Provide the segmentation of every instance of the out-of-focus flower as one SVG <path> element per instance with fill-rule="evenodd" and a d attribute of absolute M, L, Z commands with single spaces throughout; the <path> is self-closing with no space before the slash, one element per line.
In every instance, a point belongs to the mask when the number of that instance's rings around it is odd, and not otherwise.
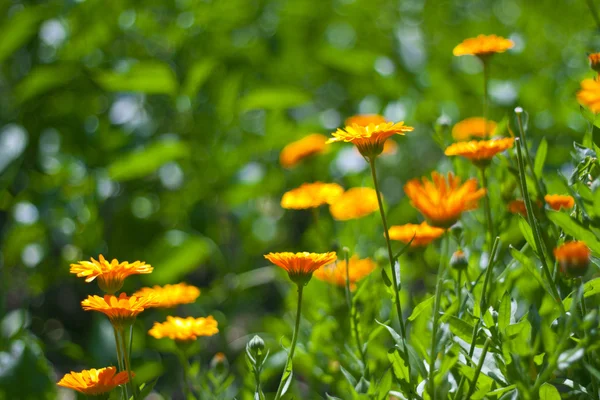
<path fill-rule="evenodd" d="M 168 338 L 178 341 L 190 341 L 195 340 L 200 336 L 212 336 L 218 333 L 218 323 L 212 316 L 197 318 L 190 317 L 184 318 L 167 316 L 167 320 L 163 323 L 155 322 L 153 326 L 147 333 L 157 339 Z"/>
<path fill-rule="evenodd" d="M 164 308 L 170 308 L 182 304 L 186 304 L 193 303 L 200 296 L 200 289 L 194 286 L 183 283 L 173 284 L 175 285 L 168 284 L 162 287 L 160 286 L 146 287 L 139 290 L 133 294 L 133 296 L 142 297 L 154 297 L 154 305 L 151 307 Z"/>
<path fill-rule="evenodd" d="M 111 295 L 105 295 L 104 297 L 96 296 L 90 296 L 81 302 L 82 308 L 87 311 L 95 311 L 103 313 L 107 316 L 114 327 L 120 329 L 130 326 L 134 322 L 136 317 L 147 308 L 154 306 L 154 297 L 140 297 L 134 296 L 128 297 L 125 293 L 121 293 L 118 297 Z"/>
<path fill-rule="evenodd" d="M 479 199 L 485 195 L 485 189 L 477 189 L 477 179 L 471 178 L 461 185 L 461 179 L 448 172 L 447 178 L 436 172 L 432 172 L 432 182 L 426 178 L 410 180 L 404 187 L 405 192 L 411 201 L 411 204 L 421 212 L 431 225 L 444 228 L 448 228 L 457 222 L 463 212 L 477 208 Z"/>
<path fill-rule="evenodd" d="M 466 39 L 455 47 L 453 51 L 454 56 L 470 55 L 474 55 L 479 57 L 483 57 L 491 55 L 495 53 L 501 53 L 513 47 L 514 47 L 514 41 L 493 34 L 491 35 L 483 35 L 481 34 L 474 38 L 470 38 Z"/>
<path fill-rule="evenodd" d="M 496 122 L 478 117 L 471 117 L 463 120 L 455 124 L 452 130 L 452 135 L 455 140 L 460 141 L 466 141 L 474 138 L 485 139 L 494 136 L 497 126 Z"/>
<path fill-rule="evenodd" d="M 458 270 L 460 270 L 464 269 L 468 267 L 468 260 L 464 251 L 460 249 L 456 251 L 455 251 L 452 256 L 450 261 L 450 265 L 454 268 Z"/>
<path fill-rule="evenodd" d="M 91 261 L 81 261 L 76 264 L 71 264 L 70 269 L 70 273 L 77 274 L 78 277 L 86 277 L 85 281 L 89 283 L 96 279 L 101 290 L 107 293 L 112 294 L 119 290 L 122 286 L 124 281 L 128 276 L 136 274 L 148 274 L 153 271 L 153 267 L 145 262 L 137 261 L 133 263 L 123 262 L 119 262 L 116 258 L 109 262 L 100 254 L 98 260 L 91 258 Z"/>
<path fill-rule="evenodd" d="M 357 256 L 352 256 L 349 260 L 348 276 L 351 290 L 356 290 L 356 283 L 364 278 L 374 270 L 378 266 L 375 262 L 369 258 L 361 259 Z M 339 261 L 337 262 L 323 267 L 315 271 L 314 276 L 318 279 L 325 282 L 331 283 L 338 286 L 344 287 L 346 283 L 346 271 L 347 267 L 345 261 Z"/>
<path fill-rule="evenodd" d="M 129 381 L 128 372 L 124 371 L 117 373 L 117 369 L 111 366 L 106 368 L 85 370 L 78 372 L 71 372 L 65 375 L 56 385 L 75 390 L 87 396 L 97 396 L 111 391 L 117 386 L 125 384 Z"/>
<path fill-rule="evenodd" d="M 585 275 L 586 272 L 590 263 L 590 259 L 591 251 L 585 243 L 580 241 L 569 241 L 571 242 L 566 242 L 560 246 L 554 249 L 554 255 L 561 268 L 561 271 L 569 277 L 579 277 Z"/>
<path fill-rule="evenodd" d="M 478 140 L 454 143 L 445 150 L 445 154 L 448 156 L 462 156 L 468 159 L 475 164 L 479 166 L 486 166 L 495 155 L 512 147 L 514 143 L 514 138 L 502 138 L 504 139 L 486 140 Z"/>
<path fill-rule="evenodd" d="M 574 207 L 575 201 L 573 197 L 568 195 L 549 194 L 544 197 L 547 204 L 554 210 L 560 210 L 561 208 L 570 209 Z"/>
<path fill-rule="evenodd" d="M 411 247 L 426 246 L 436 239 L 440 237 L 444 234 L 445 230 L 446 229 L 437 227 L 431 226 L 426 222 L 422 222 L 421 224 L 411 224 L 411 223 L 398 226 L 391 226 L 389 229 L 389 235 L 391 240 L 397 240 L 406 243 L 410 242 L 412 238 Z"/>
<path fill-rule="evenodd" d="M 360 218 L 370 214 L 378 210 L 377 192 L 374 189 L 365 187 L 361 187 L 357 188 L 352 188 L 345 192 L 334 201 L 330 206 L 330 212 L 334 219 L 341 221 Z"/>
<path fill-rule="evenodd" d="M 287 169 L 295 166 L 307 157 L 321 153 L 326 149 L 326 145 L 327 137 L 320 134 L 311 134 L 297 141 L 291 143 L 284 147 L 280 154 L 280 164 Z"/>
<path fill-rule="evenodd" d="M 403 135 L 407 132 L 414 131 L 413 127 L 407 126 L 402 122 L 395 123 L 391 122 L 385 122 L 378 124 L 371 123 L 366 126 L 355 124 L 347 126 L 343 129 L 339 129 L 331 135 L 334 136 L 329 139 L 327 143 L 339 142 L 340 141 L 354 143 L 361 154 L 367 158 L 372 159 L 382 153 L 384 144 L 387 139 L 396 134 Z"/>
<path fill-rule="evenodd" d="M 299 285 L 306 285 L 310 280 L 314 272 L 323 266 L 334 262 L 337 258 L 336 252 L 320 253 L 301 252 L 297 253 L 287 252 L 280 253 L 270 253 L 263 256 L 272 263 L 282 268 L 287 271 L 290 278 L 293 282 Z"/>
<path fill-rule="evenodd" d="M 314 183 L 305 183 L 300 186 L 285 193 L 284 194 L 281 201 L 281 207 L 288 209 L 303 209 L 316 208 L 322 205 L 330 204 L 342 194 L 344 190 L 340 185 L 333 183 L 326 183 L 316 182 Z"/>
<path fill-rule="evenodd" d="M 581 82 L 581 88 L 577 95 L 578 102 L 589 109 L 594 113 L 600 112 L 600 81 L 592 79 L 586 79 Z"/>
<path fill-rule="evenodd" d="M 600 72 L 600 53 L 591 53 L 593 54 L 589 54 L 588 58 L 590 65 L 590 66 L 594 71 L 599 72 Z"/>
<path fill-rule="evenodd" d="M 527 212 L 525 203 L 523 200 L 517 199 L 519 200 L 515 200 L 511 201 L 508 205 L 508 211 L 514 214 L 519 214 L 525 217 L 527 216 Z"/>
<path fill-rule="evenodd" d="M 345 126 L 351 126 L 354 124 L 361 126 L 367 126 L 371 124 L 377 125 L 388 122 L 383 116 L 376 114 L 360 114 L 349 117 L 345 121 Z"/>

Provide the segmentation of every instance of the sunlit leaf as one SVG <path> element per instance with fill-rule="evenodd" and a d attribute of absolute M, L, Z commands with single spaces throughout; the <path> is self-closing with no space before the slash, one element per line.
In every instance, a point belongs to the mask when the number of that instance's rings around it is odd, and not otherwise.
<path fill-rule="evenodd" d="M 157 61 L 134 62 L 125 72 L 105 71 L 96 71 L 93 76 L 99 84 L 107 91 L 126 92 L 139 92 L 153 94 L 173 94 L 177 91 L 178 83 L 174 73 L 170 66 L 164 63 Z"/>

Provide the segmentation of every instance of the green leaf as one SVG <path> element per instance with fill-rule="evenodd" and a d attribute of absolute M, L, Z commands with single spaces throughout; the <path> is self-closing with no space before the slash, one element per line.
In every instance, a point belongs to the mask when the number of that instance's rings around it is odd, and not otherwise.
<path fill-rule="evenodd" d="M 534 356 L 533 360 L 536 365 L 541 366 L 543 363 L 544 358 L 546 353 L 544 352 L 545 353 L 541 353 L 535 356 Z"/>
<path fill-rule="evenodd" d="M 540 387 L 539 392 L 539 396 L 540 400 L 561 400 L 561 398 L 560 394 L 556 388 L 552 385 L 547 383 L 545 383 Z"/>
<path fill-rule="evenodd" d="M 303 105 L 311 101 L 311 96 L 305 91 L 292 87 L 285 88 L 281 87 L 277 87 L 275 88 L 264 88 L 255 90 L 249 93 L 240 100 L 240 107 L 242 111 L 257 109 L 282 110 Z"/>
<path fill-rule="evenodd" d="M 572 236 L 576 239 L 585 242 L 588 247 L 595 253 L 600 254 L 600 242 L 596 236 L 577 221 L 569 216 L 568 214 L 558 211 L 552 211 L 548 210 L 547 214 L 550 220 L 557 224 L 566 234 Z"/>
<path fill-rule="evenodd" d="M 519 227 L 524 237 L 529 245 L 536 251 L 536 248 L 535 241 L 532 229 L 528 223 L 524 218 L 520 216 L 518 220 L 519 222 Z"/>
<path fill-rule="evenodd" d="M 537 150 L 534 163 L 534 169 L 535 175 L 537 179 L 541 179 L 544 164 L 546 159 L 548 148 L 548 144 L 546 138 L 543 138 Z"/>
<path fill-rule="evenodd" d="M 530 272 L 539 284 L 543 287 L 545 287 L 545 284 L 540 274 L 538 269 L 535 265 L 531 258 L 525 255 L 510 245 L 510 251 L 512 256 L 526 269 Z"/>
<path fill-rule="evenodd" d="M 356 387 L 357 383 L 356 377 L 355 379 L 354 376 L 342 366 L 340 366 L 340 369 L 342 373 L 346 379 L 350 384 L 352 387 Z"/>
<path fill-rule="evenodd" d="M 510 325 L 511 314 L 512 310 L 511 303 L 511 296 L 506 291 L 501 300 L 500 306 L 498 310 L 498 327 L 501 333 L 505 331 L 506 327 Z"/>
<path fill-rule="evenodd" d="M 181 93 L 190 97 L 194 97 L 198 92 L 201 87 L 207 80 L 212 72 L 218 64 L 215 59 L 210 58 L 198 62 L 193 65 L 188 72 L 181 89 Z"/>
<path fill-rule="evenodd" d="M 382 278 L 384 282 L 384 283 L 388 288 L 392 286 L 392 283 L 384 268 L 381 269 Z"/>
<path fill-rule="evenodd" d="M 42 7 L 37 7 L 28 7 L 6 19 L 0 27 L 2 34 L 2 40 L 0 40 L 0 62 L 2 62 L 11 55 L 18 49 L 27 43 L 38 31 L 38 24 L 47 16 Z"/>
<path fill-rule="evenodd" d="M 453 316 L 449 318 L 448 322 L 449 322 L 451 332 L 455 335 L 459 337 L 469 343 L 471 340 L 473 334 L 474 326 L 465 321 Z"/>
<path fill-rule="evenodd" d="M 477 389 L 471 398 L 474 399 L 480 399 L 484 398 L 486 394 L 490 391 L 493 384 L 494 380 L 485 374 L 480 372 L 476 383 Z M 464 375 L 471 383 L 475 375 L 475 369 L 465 364 L 460 364 L 460 373 Z"/>
<path fill-rule="evenodd" d="M 600 278 L 595 278 L 585 283 L 583 287 L 583 294 L 584 298 L 586 298 L 594 295 L 600 293 Z M 577 289 L 568 295 L 563 301 L 565 309 L 569 309 L 571 306 L 573 296 L 577 291 Z"/>
<path fill-rule="evenodd" d="M 71 65 L 58 64 L 56 65 L 43 65 L 35 67 L 24 79 L 19 82 L 15 88 L 15 97 L 18 103 L 22 103 L 39 96 L 51 90 L 62 86 L 71 81 L 78 71 L 77 68 Z"/>
<path fill-rule="evenodd" d="M 332 396 L 327 393 L 326 394 L 326 400 L 342 400 L 341 398 Z"/>
<path fill-rule="evenodd" d="M 103 71 L 95 71 L 94 78 L 106 91 L 127 92 L 139 92 L 153 94 L 173 94 L 177 91 L 178 85 L 174 72 L 168 64 L 157 61 L 145 61 L 133 63 L 125 72 Z"/>
<path fill-rule="evenodd" d="M 410 378 L 408 366 L 406 364 L 404 360 L 399 353 L 397 349 L 393 349 L 387 352 L 388 359 L 392 365 L 394 374 L 396 378 L 400 381 L 410 382 Z"/>
<path fill-rule="evenodd" d="M 408 321 L 412 321 L 416 319 L 421 313 L 427 309 L 432 307 L 433 302 L 435 296 L 431 296 L 420 303 L 414 308 L 411 314 L 408 318 Z"/>

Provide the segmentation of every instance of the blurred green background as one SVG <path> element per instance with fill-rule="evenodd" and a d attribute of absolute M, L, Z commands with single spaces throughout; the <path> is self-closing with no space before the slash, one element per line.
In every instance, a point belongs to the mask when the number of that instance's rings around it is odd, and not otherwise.
<path fill-rule="evenodd" d="M 216 351 L 227 355 L 235 382 L 226 398 L 250 398 L 252 385 L 243 358 L 244 345 L 255 332 L 261 334 L 273 352 L 266 377 L 273 391 L 285 358 L 279 339 L 289 340 L 295 294 L 286 276 L 261 257 L 269 251 L 331 250 L 317 238 L 309 213 L 282 210 L 278 203 L 283 192 L 310 180 L 335 181 L 346 187 L 372 184 L 364 162 L 349 146 L 341 145 L 289 171 L 280 167 L 278 157 L 283 146 L 313 131 L 328 134 L 354 113 L 378 113 L 415 127 L 414 132 L 399 140 L 398 154 L 380 158 L 382 185 L 392 224 L 417 222 L 416 212 L 409 208 L 401 187 L 406 180 L 450 165 L 432 138 L 436 124 L 481 115 L 482 69 L 475 57 L 452 57 L 452 48 L 466 37 L 493 33 L 513 39 L 515 48 L 493 59 L 490 86 L 492 119 L 510 118 L 515 105 L 529 112 L 528 125 L 534 141 L 545 136 L 550 144 L 547 162 L 548 175 L 568 166 L 573 140 L 580 140 L 586 126 L 574 97 L 581 79 L 592 76 L 585 55 L 600 48 L 593 20 L 584 1 L 452 1 L 324 0 L 30 1 L 3 0 L 0 4 L 0 251 L 1 282 L 0 399 L 56 398 L 54 382 L 67 371 L 114 364 L 112 331 L 104 317 L 81 311 L 79 301 L 99 290 L 68 273 L 70 263 L 98 255 L 130 261 L 143 260 L 156 267 L 152 275 L 129 278 L 124 289 L 129 293 L 143 285 L 188 282 L 203 289 L 198 303 L 175 310 L 178 315 L 216 315 L 222 332 L 202 342 L 197 360 L 205 370 Z M 306 325 L 301 335 L 296 390 L 312 400 L 341 385 L 337 349 L 330 346 L 347 322 L 329 315 L 344 315 L 343 293 L 313 280 L 305 306 Z M 133 358 L 140 381 L 166 374 L 157 384 L 157 391 L 178 397 L 176 358 L 156 351 L 165 345 L 147 338 L 144 331 L 166 314 L 152 310 L 137 322 Z M 335 226 L 323 209 L 324 230 L 360 255 L 376 257 L 382 246 L 378 215 Z M 361 296 L 384 299 L 364 308 L 365 321 L 385 320 L 391 310 L 376 273 Z M 406 273 L 417 297 L 427 271 L 420 267 Z"/>

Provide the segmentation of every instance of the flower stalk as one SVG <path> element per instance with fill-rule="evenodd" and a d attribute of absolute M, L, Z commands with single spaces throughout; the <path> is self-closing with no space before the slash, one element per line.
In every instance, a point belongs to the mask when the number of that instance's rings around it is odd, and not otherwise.
<path fill-rule="evenodd" d="M 132 396 L 134 400 L 138 400 L 138 394 L 135 386 L 133 382 L 133 378 L 130 359 L 130 346 L 128 346 L 127 341 L 126 333 L 124 329 L 120 329 L 120 333 L 123 357 L 125 369 L 127 372 L 129 380 L 128 385 Z"/>
<path fill-rule="evenodd" d="M 120 334 L 116 327 L 113 326 L 113 333 L 114 333 L 116 349 L 119 372 L 126 370 L 123 363 L 123 352 L 121 346 Z M 122 396 L 124 400 L 129 398 L 127 392 L 126 385 L 121 385 Z"/>
<path fill-rule="evenodd" d="M 344 254 L 346 265 L 345 290 L 347 306 L 349 311 L 350 321 L 356 343 L 363 365 L 364 371 L 367 371 L 366 355 L 361 344 L 358 327 L 358 322 L 357 313 L 353 306 L 352 292 L 350 286 L 350 278 L 349 271 L 350 267 L 349 252 L 347 248 L 344 248 Z"/>

